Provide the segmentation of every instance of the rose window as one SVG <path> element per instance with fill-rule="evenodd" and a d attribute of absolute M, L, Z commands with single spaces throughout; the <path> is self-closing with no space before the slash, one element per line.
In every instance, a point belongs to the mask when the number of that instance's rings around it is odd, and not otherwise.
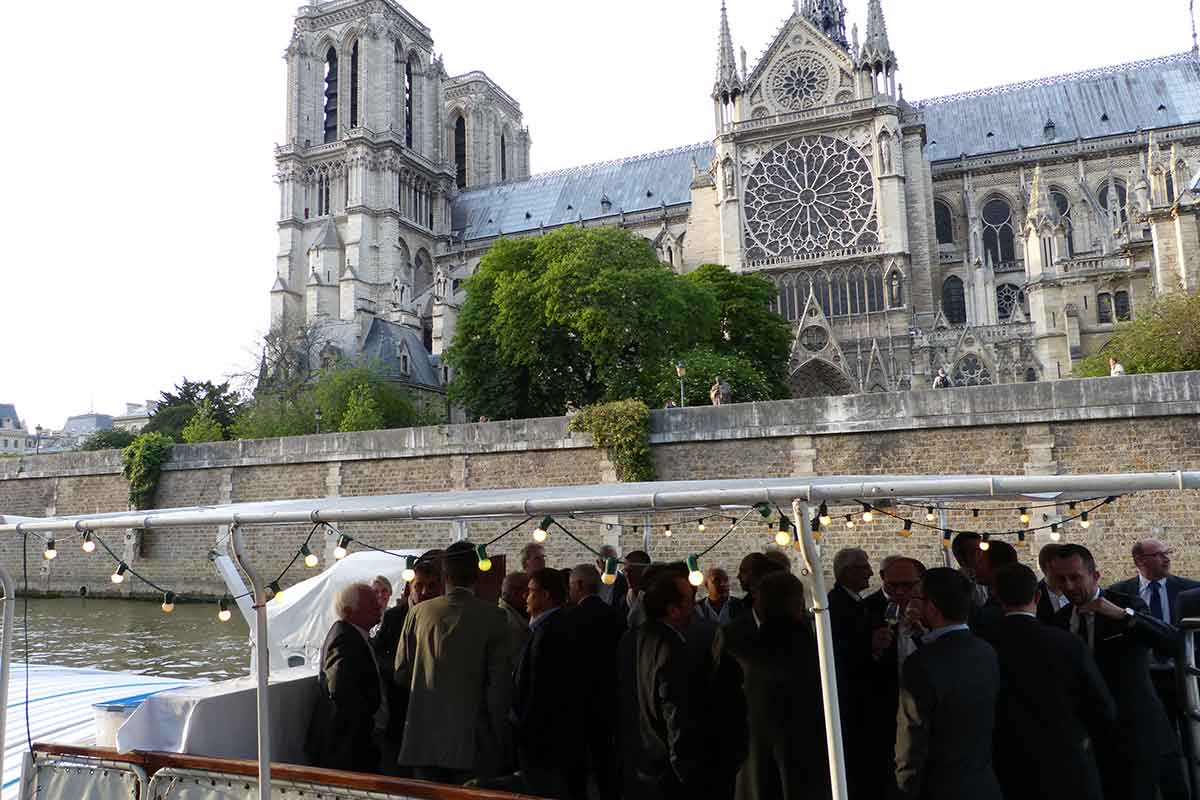
<path fill-rule="evenodd" d="M 746 222 L 746 247 L 748 259 L 813 257 L 825 252 L 878 243 L 874 213 L 874 184 L 867 159 L 849 143 L 828 135 L 798 137 L 782 143 L 769 150 L 751 170 L 744 183 L 744 210 Z"/>
<path fill-rule="evenodd" d="M 782 60 L 772 71 L 768 81 L 770 94 L 778 105 L 792 111 L 808 109 L 814 107 L 825 97 L 830 85 L 830 73 L 824 63 L 810 55 L 798 54 Z"/>
<path fill-rule="evenodd" d="M 1003 321 L 1011 318 L 1018 307 L 1024 310 L 1025 304 L 1025 294 L 1023 289 L 1013 284 L 1001 284 L 996 289 L 998 318 Z"/>
<path fill-rule="evenodd" d="M 803 329 L 800 336 L 800 340 L 803 347 L 807 350 L 814 353 L 822 351 L 828 345 L 829 339 L 828 333 L 824 328 L 817 326 L 810 326 Z"/>
<path fill-rule="evenodd" d="M 976 355 L 967 355 L 960 360 L 953 371 L 952 381 L 955 386 L 965 386 L 988 385 L 992 383 L 990 372 L 984 363 Z"/>

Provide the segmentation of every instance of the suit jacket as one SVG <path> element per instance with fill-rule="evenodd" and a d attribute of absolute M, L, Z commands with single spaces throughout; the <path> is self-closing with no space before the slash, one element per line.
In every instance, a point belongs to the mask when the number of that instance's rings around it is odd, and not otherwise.
<path fill-rule="evenodd" d="M 1160 757 L 1171 749 L 1170 730 L 1165 712 L 1150 676 L 1151 651 L 1156 650 L 1165 655 L 1173 654 L 1179 639 L 1178 631 L 1149 615 L 1147 606 L 1140 598 L 1103 590 L 1102 596 L 1122 608 L 1133 608 L 1137 614 L 1128 620 L 1112 620 L 1099 616 L 1095 618 L 1093 657 L 1116 703 L 1118 713 L 1117 734 L 1096 745 L 1105 797 L 1125 798 L 1153 797 L 1154 781 Z M 1068 606 L 1060 610 L 1054 621 L 1057 626 L 1069 630 L 1074 607 Z"/>
<path fill-rule="evenodd" d="M 997 599 L 989 595 L 985 603 L 979 606 L 975 606 L 971 609 L 969 621 L 971 632 L 989 641 L 993 638 L 995 630 L 1003 620 L 1005 616 L 1003 608 Z"/>
<path fill-rule="evenodd" d="M 620 746 L 625 800 L 690 800 L 705 788 L 705 721 L 697 707 L 699 699 L 693 684 L 694 672 L 684 640 L 677 632 L 659 621 L 649 620 L 624 635 L 620 647 Z"/>
<path fill-rule="evenodd" d="M 402 600 L 384 613 L 380 626 L 372 640 L 388 704 L 388 719 L 386 731 L 387 736 L 398 744 L 403 734 L 404 722 L 407 709 L 407 692 L 395 683 L 394 676 L 395 655 L 409 607 L 406 601 Z"/>
<path fill-rule="evenodd" d="M 1178 610 L 1173 613 L 1177 622 L 1187 618 L 1200 618 L 1200 588 L 1181 591 L 1177 598 L 1177 602 L 1172 603 L 1173 610 Z"/>
<path fill-rule="evenodd" d="M 873 658 L 870 644 L 873 631 L 886 625 L 884 618 L 889 601 L 882 591 L 876 591 L 864 599 L 866 621 L 856 638 L 851 658 L 856 668 L 856 691 L 860 704 L 861 787 L 859 793 L 871 797 L 884 797 L 883 792 L 894 783 L 896 730 L 899 699 L 899 680 L 898 651 L 896 641 L 877 660 Z"/>
<path fill-rule="evenodd" d="M 625 618 L 617 608 L 606 603 L 595 594 L 584 598 L 567 616 L 566 621 L 571 640 L 574 668 L 578 685 L 584 688 L 585 715 L 591 725 L 603 725 L 606 729 L 613 727 L 612 713 L 617 697 L 618 649 L 625 630 Z"/>
<path fill-rule="evenodd" d="M 850 591 L 836 585 L 827 595 L 830 621 L 839 678 L 843 675 L 844 668 L 849 666 L 855 637 L 859 635 L 867 617 L 867 606 L 864 600 L 852 598 Z"/>
<path fill-rule="evenodd" d="M 319 694 L 306 740 L 306 755 L 314 765 L 325 768 L 374 773 L 378 766 L 379 756 L 373 741 L 374 718 L 381 701 L 380 676 L 371 648 L 363 634 L 350 623 L 339 620 L 332 625 L 323 643 L 324 659 L 318 675 Z"/>
<path fill-rule="evenodd" d="M 529 621 L 528 617 L 512 606 L 502 598 L 498 602 L 498 607 L 504 612 L 512 646 L 512 657 L 514 662 L 530 636 Z"/>
<path fill-rule="evenodd" d="M 502 610 L 462 589 L 455 589 L 440 597 L 417 604 L 408 614 L 397 651 L 394 680 L 408 689 L 409 701 L 399 761 L 402 765 L 472 771 L 487 778 L 501 769 L 508 744 L 508 716 L 511 700 L 511 645 L 509 628 Z"/>
<path fill-rule="evenodd" d="M 991 641 L 998 655 L 1000 671 L 1000 689 L 994 743 L 995 769 L 1007 800 L 1050 796 L 1059 800 L 1101 800 L 1102 795 L 1093 744 L 1110 738 L 1117 713 L 1115 701 L 1082 639 L 1025 615 L 1008 615 L 995 627 Z"/>
<path fill-rule="evenodd" d="M 1200 582 L 1175 576 L 1170 574 L 1165 580 L 1165 587 L 1168 600 L 1171 622 L 1177 625 L 1181 617 L 1179 611 L 1179 596 L 1183 592 L 1200 588 Z M 1139 587 L 1139 577 L 1136 575 L 1131 578 L 1114 584 L 1109 587 L 1108 591 L 1141 599 L 1140 598 Z"/>
<path fill-rule="evenodd" d="M 1051 624 L 1059 609 L 1054 604 L 1050 596 L 1050 592 L 1045 580 L 1041 579 L 1038 584 L 1039 595 L 1037 609 L 1037 619 L 1047 624 Z"/>
<path fill-rule="evenodd" d="M 578 726 L 589 719 L 581 715 L 582 702 L 566 611 L 558 609 L 541 619 L 523 646 L 516 663 L 513 675 L 513 690 L 510 720 L 513 724 L 519 761 L 522 768 L 537 767 L 565 770 L 579 758 Z"/>
<path fill-rule="evenodd" d="M 996 653 L 987 642 L 967 631 L 949 632 L 910 655 L 904 664 L 901 684 L 896 747 L 896 784 L 903 797 L 925 800 L 1001 800 L 1001 791 L 992 766 L 992 739 L 999 673 Z"/>
<path fill-rule="evenodd" d="M 736 781 L 736 800 L 775 800 L 779 798 L 820 798 L 830 796 L 830 786 L 816 642 L 809 628 L 804 623 L 769 624 L 756 631 L 751 627 L 730 625 L 722 630 L 717 650 L 719 660 L 716 694 L 737 697 L 733 702 L 744 709 L 739 724 L 725 729 L 721 747 L 734 754 L 744 755 Z"/>

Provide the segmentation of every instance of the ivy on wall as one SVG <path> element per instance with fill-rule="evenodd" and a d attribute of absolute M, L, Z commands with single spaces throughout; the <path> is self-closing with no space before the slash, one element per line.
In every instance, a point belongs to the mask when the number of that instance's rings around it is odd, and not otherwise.
<path fill-rule="evenodd" d="M 585 432 L 592 435 L 595 446 L 605 448 L 615 468 L 618 479 L 623 482 L 637 482 L 654 480 L 654 470 L 649 441 L 649 426 L 650 412 L 648 406 L 640 400 L 622 400 L 588 406 L 570 419 L 569 428 L 572 432 Z"/>
<path fill-rule="evenodd" d="M 168 460 L 173 443 L 170 437 L 160 433 L 152 432 L 138 436 L 132 443 L 122 450 L 123 475 L 129 483 L 129 503 L 135 509 L 145 509 L 152 506 L 160 478 L 162 465 Z"/>

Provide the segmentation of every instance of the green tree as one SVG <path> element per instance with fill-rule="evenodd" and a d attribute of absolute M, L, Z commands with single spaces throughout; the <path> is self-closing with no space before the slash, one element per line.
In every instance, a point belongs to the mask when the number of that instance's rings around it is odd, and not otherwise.
<path fill-rule="evenodd" d="M 568 403 L 583 407 L 600 401 L 636 398 L 655 403 L 661 363 L 713 336 L 718 322 L 718 305 L 709 289 L 678 277 L 659 261 L 652 247 L 641 236 L 616 228 L 582 230 L 571 225 L 535 239 L 498 242 L 482 260 L 475 275 L 467 282 L 467 298 L 447 360 L 456 369 L 449 396 L 459 405 L 496 419 L 563 414 Z"/>
<path fill-rule="evenodd" d="M 341 419 L 338 430 L 342 432 L 348 432 L 380 429 L 384 427 L 384 419 L 375 400 L 371 386 L 365 383 L 361 383 L 354 387 L 348 398 L 345 411 Z"/>
<path fill-rule="evenodd" d="M 329 430 L 339 430 L 349 407 L 350 398 L 356 389 L 365 386 L 381 417 L 381 422 L 376 428 L 402 428 L 437 421 L 428 419 L 417 408 L 406 391 L 384 377 L 376 368 L 367 366 L 343 366 L 322 371 L 312 388 L 311 393 L 316 406 L 321 409 L 324 426 Z"/>
<path fill-rule="evenodd" d="M 1137 317 L 1130 322 L 1119 324 L 1112 337 L 1100 352 L 1081 361 L 1072 372 L 1077 377 L 1095 377 L 1109 375 L 1108 357 L 1113 357 L 1120 361 L 1128 373 L 1170 372 L 1200 369 L 1200 294 L 1190 294 L 1180 291 L 1160 296 L 1138 311 Z"/>
<path fill-rule="evenodd" d="M 686 364 L 686 376 L 684 382 L 684 397 L 688 406 L 707 405 L 711 403 L 709 391 L 717 375 L 730 385 L 733 402 L 754 402 L 778 399 L 778 394 L 775 388 L 751 362 L 739 355 L 715 352 L 710 347 L 697 347 L 683 354 L 681 358 Z M 679 383 L 673 362 L 666 362 L 658 371 L 659 381 L 656 387 L 657 406 L 661 407 L 668 401 L 679 402 Z"/>
<path fill-rule="evenodd" d="M 210 381 L 190 381 L 186 377 L 170 392 L 162 392 L 158 407 L 143 430 L 144 434 L 156 432 L 165 434 L 175 441 L 182 441 L 183 430 L 205 401 L 209 402 L 214 417 L 224 431 L 229 431 L 233 426 L 241 406 L 237 393 L 230 388 L 229 382 L 215 384 Z"/>
<path fill-rule="evenodd" d="M 305 435 L 314 433 L 316 429 L 315 412 L 317 406 L 311 390 L 289 399 L 280 395 L 262 392 L 255 397 L 238 417 L 231 432 L 234 439 L 258 439 Z"/>
<path fill-rule="evenodd" d="M 225 431 L 217 419 L 210 402 L 206 398 L 181 432 L 184 441 L 190 444 L 219 441 L 225 440 Z"/>
<path fill-rule="evenodd" d="M 119 429 L 97 431 L 86 439 L 80 447 L 80 451 L 94 451 L 114 449 L 123 449 L 133 442 L 136 437 L 134 433 Z"/>
<path fill-rule="evenodd" d="M 719 310 L 718 324 L 706 344 L 715 352 L 739 357 L 753 367 L 770 384 L 770 397 L 754 399 L 783 399 L 791 396 L 787 381 L 787 371 L 793 338 L 792 327 L 784 318 L 769 309 L 777 291 L 772 283 L 758 275 L 738 275 L 719 265 L 705 264 L 687 275 L 687 279 L 708 289 L 716 300 Z M 744 396 L 735 391 L 735 398 Z"/>

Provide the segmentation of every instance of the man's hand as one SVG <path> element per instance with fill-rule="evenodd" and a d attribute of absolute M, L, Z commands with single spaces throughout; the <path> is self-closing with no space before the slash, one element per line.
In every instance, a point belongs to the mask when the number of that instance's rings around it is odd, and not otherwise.
<path fill-rule="evenodd" d="M 891 646 L 895 638 L 892 630 L 888 627 L 879 627 L 873 631 L 871 642 L 872 652 L 872 656 L 876 661 Z"/>
<path fill-rule="evenodd" d="M 904 618 L 906 625 L 911 633 L 917 635 L 922 635 L 928 631 L 921 620 L 920 611 L 911 602 L 905 611 Z"/>
<path fill-rule="evenodd" d="M 1078 613 L 1089 614 L 1093 614 L 1117 621 L 1126 619 L 1127 615 L 1124 608 L 1118 606 L 1101 596 L 1080 608 Z"/>

